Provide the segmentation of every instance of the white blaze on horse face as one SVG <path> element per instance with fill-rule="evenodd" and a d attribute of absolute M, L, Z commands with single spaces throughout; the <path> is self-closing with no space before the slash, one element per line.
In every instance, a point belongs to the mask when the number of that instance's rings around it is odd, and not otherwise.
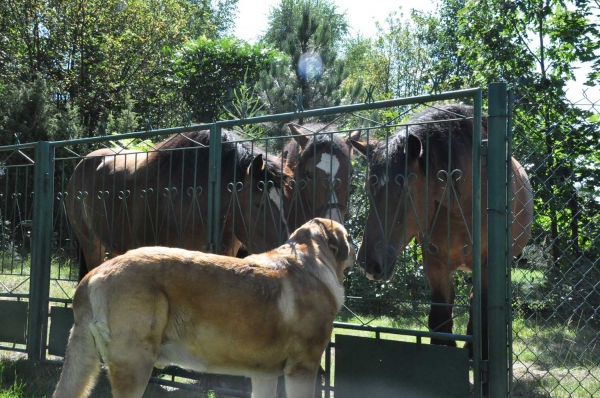
<path fill-rule="evenodd" d="M 333 184 L 333 181 L 337 176 L 340 166 L 340 162 L 337 156 L 329 154 L 321 154 L 320 162 L 316 164 L 316 167 L 324 171 L 331 180 Z M 343 223 L 343 221 L 340 210 L 335 206 L 331 206 L 333 207 L 329 207 L 324 215 L 325 218 L 328 218 L 338 222 Z M 332 189 L 331 195 L 328 202 L 328 205 L 334 205 L 338 204 L 337 196 Z"/>
<path fill-rule="evenodd" d="M 340 163 L 336 155 L 333 156 L 329 154 L 321 154 L 321 158 L 319 162 L 316 167 L 322 170 L 329 176 L 335 178 L 340 167 Z"/>

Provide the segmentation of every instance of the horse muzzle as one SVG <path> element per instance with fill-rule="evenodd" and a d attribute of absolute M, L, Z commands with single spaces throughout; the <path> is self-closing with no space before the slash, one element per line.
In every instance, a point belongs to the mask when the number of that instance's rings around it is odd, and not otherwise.
<path fill-rule="evenodd" d="M 366 277 L 370 280 L 390 280 L 392 277 L 394 272 L 396 259 L 397 258 L 396 249 L 392 246 L 388 244 L 384 251 L 380 244 L 377 244 L 375 249 L 366 250 L 362 244 L 357 257 L 357 259 L 360 267 L 364 270 Z"/>

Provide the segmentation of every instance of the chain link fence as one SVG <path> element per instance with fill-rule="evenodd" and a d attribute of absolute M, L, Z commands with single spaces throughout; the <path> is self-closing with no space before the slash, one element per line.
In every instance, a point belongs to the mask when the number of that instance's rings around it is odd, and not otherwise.
<path fill-rule="evenodd" d="M 512 147 L 515 158 L 519 159 L 529 174 L 535 202 L 535 212 L 531 238 L 522 255 L 514 261 L 512 271 L 512 371 L 513 379 L 512 392 L 514 397 L 591 397 L 600 395 L 600 268 L 600 238 L 600 158 L 598 148 L 600 144 L 599 102 L 587 92 L 582 93 L 580 101 L 569 101 L 559 92 L 547 87 L 542 91 L 539 86 L 525 83 L 514 88 L 513 129 Z"/>

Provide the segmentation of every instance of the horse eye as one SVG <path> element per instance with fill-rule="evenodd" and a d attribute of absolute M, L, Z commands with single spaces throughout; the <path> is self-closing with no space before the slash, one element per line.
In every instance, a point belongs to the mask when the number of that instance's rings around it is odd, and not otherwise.
<path fill-rule="evenodd" d="M 313 178 L 314 177 L 312 172 L 307 170 L 305 174 L 307 179 L 312 180 Z"/>

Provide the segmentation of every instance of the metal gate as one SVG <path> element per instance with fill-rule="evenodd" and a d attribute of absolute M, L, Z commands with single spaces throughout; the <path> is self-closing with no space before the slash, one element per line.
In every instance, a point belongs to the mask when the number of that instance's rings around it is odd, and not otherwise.
<path fill-rule="evenodd" d="M 345 322 L 335 322 L 334 337 L 323 358 L 323 373 L 318 387 L 326 397 L 393 396 L 482 396 L 482 385 L 488 382 L 493 396 L 508 395 L 508 289 L 510 233 L 510 191 L 508 117 L 506 84 L 495 84 L 489 87 L 488 143 L 482 140 L 481 124 L 483 103 L 481 88 L 402 99 L 375 101 L 368 94 L 366 103 L 268 116 L 172 128 L 57 142 L 43 142 L 0 148 L 0 179 L 5 192 L 1 205 L 2 237 L 2 269 L 0 281 L 7 275 L 22 278 L 20 283 L 1 284 L 0 316 L 5 326 L 0 333 L 2 349 L 25 351 L 32 360 L 58 360 L 63 356 L 69 330 L 73 321 L 70 303 L 77 281 L 81 257 L 74 231 L 67 218 L 68 206 L 91 197 L 108 220 L 125 207 L 107 207 L 106 196 L 122 204 L 137 191 L 139 196 L 137 206 L 146 207 L 149 198 L 166 203 L 169 212 L 176 213 L 176 204 L 188 200 L 191 206 L 206 206 L 206 217 L 194 216 L 207 243 L 203 250 L 221 251 L 229 247 L 222 214 L 241 212 L 242 176 L 236 175 L 225 185 L 221 179 L 228 158 L 222 158 L 223 145 L 246 145 L 255 159 L 258 152 L 266 156 L 296 156 L 284 151 L 284 145 L 291 137 L 276 132 L 281 124 L 300 119 L 305 121 L 318 118 L 335 122 L 336 128 L 318 127 L 304 132 L 309 136 L 340 136 L 349 140 L 353 131 L 360 127 L 365 143 L 375 137 L 382 141 L 389 139 L 391 131 L 406 129 L 415 124 L 406 118 L 418 108 L 436 108 L 444 101 L 465 101 L 473 105 L 473 117 L 460 117 L 473 123 L 472 160 L 468 172 L 473 174 L 471 247 L 465 255 L 472 258 L 473 267 L 472 280 L 462 274 L 454 279 L 466 286 L 449 306 L 456 313 L 473 313 L 473 334 L 467 334 L 464 326 L 454 333 L 430 331 L 420 318 L 401 326 L 375 326 L 381 302 L 408 319 L 406 305 L 424 314 L 431 306 L 428 285 L 419 261 L 423 255 L 416 244 L 409 245 L 399 260 L 395 278 L 392 282 L 368 282 L 360 272 L 353 272 L 346 283 L 348 296 L 341 317 Z M 160 152 L 152 147 L 167 136 L 209 130 L 210 144 L 200 156 L 208 158 L 207 186 L 162 183 L 152 187 L 113 186 L 94 191 L 69 191 L 67 183 L 77 163 L 91 150 L 112 147 L 113 157 L 126 156 L 123 150 L 133 147 L 140 153 Z M 358 247 L 367 212 L 368 197 L 362 187 L 370 177 L 366 160 L 355 156 L 347 160 L 355 175 L 347 175 L 350 196 L 345 223 Z M 156 382 L 246 397 L 249 383 L 173 370 L 169 380 L 157 375 Z M 481 217 L 486 217 L 485 206 L 488 218 L 489 310 L 489 359 L 482 356 L 481 271 Z M 426 344 L 429 338 L 473 343 L 473 360 L 463 348 Z M 311 184 L 311 179 L 296 175 L 290 182 L 298 195 Z M 339 183 L 332 177 L 323 184 L 329 198 L 337 196 Z M 165 216 L 162 222 L 156 217 L 156 226 L 179 222 L 175 231 L 183 231 L 184 220 Z M 239 129 L 243 134 L 230 142 L 223 139 L 226 129 Z M 316 209 L 303 208 L 298 202 L 290 213 L 315 215 Z M 10 257 L 29 237 L 29 227 L 31 231 L 31 249 L 22 249 L 23 255 Z M 248 239 L 252 239 L 251 227 L 239 220 L 231 228 L 245 229 Z M 194 386 L 177 383 L 182 377 L 202 380 Z M 126 224 L 130 235 L 134 221 L 118 216 L 121 228 Z M 488 188 L 489 203 L 481 204 L 481 190 Z M 488 169 L 488 181 L 480 181 L 482 163 Z M 170 176 L 182 170 L 184 166 L 170 164 Z M 121 236 L 110 241 L 114 247 L 129 238 Z M 472 284 L 474 300 L 469 304 L 467 289 Z M 374 334 L 375 339 L 346 335 Z M 393 336 L 404 336 L 411 342 L 399 342 Z M 263 130 L 261 135 L 252 135 L 256 126 Z M 268 197 L 269 181 L 265 180 L 263 188 Z M 431 383 L 431 372 L 441 375 Z M 285 239 L 285 234 L 278 230 L 279 239 Z M 313 181 L 313 198 L 318 187 Z M 186 150 L 199 150 L 197 145 Z"/>

